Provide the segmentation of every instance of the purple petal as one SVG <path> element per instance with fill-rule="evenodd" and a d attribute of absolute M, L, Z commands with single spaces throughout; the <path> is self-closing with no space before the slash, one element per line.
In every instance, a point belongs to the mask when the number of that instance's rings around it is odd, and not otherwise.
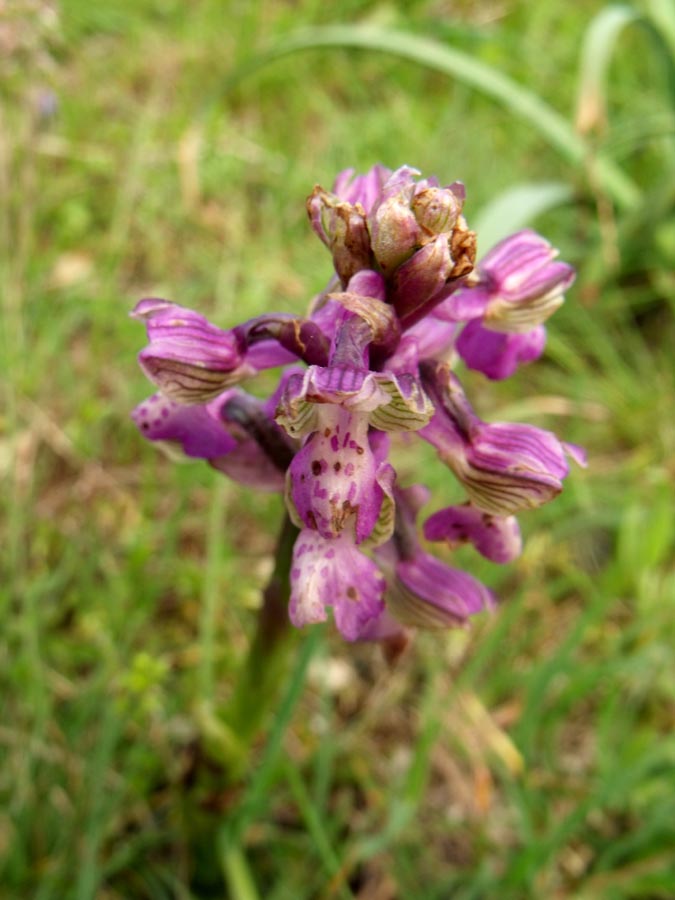
<path fill-rule="evenodd" d="M 587 454 L 584 448 L 573 443 L 567 442 L 562 442 L 563 448 L 568 456 L 578 465 L 584 468 L 588 465 Z"/>
<path fill-rule="evenodd" d="M 504 517 L 492 516 L 466 504 L 459 506 L 453 506 L 440 510 L 428 518 L 424 525 L 424 535 L 428 541 L 446 541 L 452 547 L 469 541 L 482 555 L 496 563 L 507 563 L 518 557 L 522 549 L 522 539 L 516 517 Z"/>
<path fill-rule="evenodd" d="M 440 303 L 434 307 L 433 312 L 439 319 L 451 322 L 466 322 L 483 316 L 491 296 L 489 291 L 485 285 L 477 285 L 473 287 L 464 287 L 451 293 Z"/>
<path fill-rule="evenodd" d="M 382 191 L 383 186 L 392 174 L 391 170 L 380 164 L 376 164 L 365 174 L 354 176 L 354 169 L 348 169 L 338 174 L 333 187 L 333 191 L 341 200 L 353 204 L 360 203 L 368 215 Z"/>
<path fill-rule="evenodd" d="M 487 588 L 467 573 L 450 567 L 428 554 L 420 551 L 411 559 L 400 561 L 396 567 L 396 580 L 387 596 L 388 606 L 397 620 L 406 625 L 430 629 L 465 625 L 470 616 L 495 606 L 495 598 Z"/>
<path fill-rule="evenodd" d="M 424 315 L 404 332 L 395 349 L 386 359 L 383 368 L 394 373 L 408 373 L 417 375 L 419 361 L 423 359 L 447 358 L 454 346 L 459 326 L 457 322 L 441 320 L 435 316 L 435 309 Z"/>
<path fill-rule="evenodd" d="M 484 327 L 478 319 L 468 323 L 460 334 L 456 345 L 457 351 L 468 367 L 481 372 L 494 381 L 510 377 L 519 366 L 537 359 L 543 352 L 546 342 L 546 331 L 544 326 L 540 325 L 529 331 L 522 333 L 513 333 L 497 332 Z"/>
<path fill-rule="evenodd" d="M 395 619 L 393 617 L 385 607 L 377 618 L 369 619 L 360 630 L 354 640 L 365 642 L 380 642 L 401 641 L 402 645 L 400 649 L 402 650 L 409 641 L 409 633 L 404 626 Z"/>
<path fill-rule="evenodd" d="M 209 404 L 201 405 L 189 405 L 179 404 L 160 394 L 156 394 L 137 406 L 131 415 L 138 428 L 145 437 L 167 448 L 179 448 L 187 457 L 205 459 L 215 468 L 242 484 L 266 491 L 282 491 L 284 486 L 284 474 L 265 453 L 259 444 L 241 428 L 238 422 L 223 416 L 224 408 L 230 400 L 243 392 L 234 389 L 225 392 Z M 276 427 L 271 420 L 270 427 Z"/>
<path fill-rule="evenodd" d="M 266 456 L 257 443 L 252 438 L 237 444 L 235 448 L 227 454 L 208 460 L 211 466 L 240 484 L 265 492 L 283 492 L 285 483 L 285 473 L 277 468 L 270 458 Z"/>
<path fill-rule="evenodd" d="M 498 244 L 478 265 L 479 279 L 489 294 L 489 300 L 485 313 L 485 321 L 492 329 L 518 333 L 528 331 L 545 321 L 563 302 L 565 292 L 575 278 L 574 269 L 566 263 L 555 261 L 558 252 L 543 238 L 531 230 L 524 230 L 507 238 Z"/>
<path fill-rule="evenodd" d="M 348 537 L 325 540 L 316 531 L 302 530 L 298 536 L 294 546 L 291 573 L 291 594 L 289 612 L 292 624 L 297 627 L 323 621 L 327 618 L 326 608 L 332 606 L 337 627 L 346 639 L 352 641 L 359 639 L 368 623 L 378 618 L 384 608 L 383 595 L 385 584 L 384 579 L 375 563 L 359 551 Z"/>
<path fill-rule="evenodd" d="M 187 406 L 177 403 L 161 394 L 155 394 L 137 406 L 131 414 L 133 420 L 143 435 L 150 440 L 166 442 L 179 445 L 187 456 L 196 458 L 209 459 L 228 453 L 236 446 L 237 442 L 227 431 L 217 416 L 213 414 L 213 405 L 203 405 Z"/>
<path fill-rule="evenodd" d="M 368 439 L 368 418 L 362 414 L 354 414 L 339 406 L 327 405 L 321 409 L 320 430 L 313 432 L 293 460 L 289 469 L 290 498 L 300 519 L 308 528 L 316 530 L 325 538 L 332 538 L 346 530 L 353 534 L 356 543 L 360 543 L 371 535 L 380 515 L 384 493 L 380 478 L 389 481 L 388 466 L 384 471 L 377 463 Z"/>
<path fill-rule="evenodd" d="M 488 275 L 497 283 L 501 285 L 510 280 L 513 287 L 527 279 L 532 271 L 536 271 L 550 262 L 558 253 L 546 239 L 530 229 L 525 229 L 507 237 L 494 246 L 479 262 L 480 271 Z"/>
<path fill-rule="evenodd" d="M 297 356 L 290 351 L 281 346 L 275 340 L 267 340 L 252 345 L 246 352 L 246 363 L 254 371 L 259 371 L 298 362 Z"/>
<path fill-rule="evenodd" d="M 472 410 L 458 380 L 446 366 L 424 366 L 425 387 L 431 395 L 436 411 L 428 426 L 420 430 L 420 436 L 434 445 L 442 458 L 463 484 L 473 505 L 484 512 L 499 516 L 508 516 L 521 510 L 538 506 L 554 498 L 562 488 L 562 479 L 569 473 L 564 447 L 553 433 L 527 425 L 504 423 L 484 424 Z"/>
<path fill-rule="evenodd" d="M 163 393 L 181 403 L 202 403 L 218 395 L 225 389 L 253 372 L 252 367 L 244 361 L 242 342 L 235 333 L 217 328 L 201 315 L 178 305 L 152 298 L 140 301 L 132 315 L 145 321 L 150 344 L 139 353 L 140 365 L 149 379 L 159 386 Z"/>

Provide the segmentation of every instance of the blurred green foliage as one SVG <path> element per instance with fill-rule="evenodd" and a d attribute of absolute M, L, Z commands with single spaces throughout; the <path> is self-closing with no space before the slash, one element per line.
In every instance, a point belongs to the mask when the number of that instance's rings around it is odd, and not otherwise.
<path fill-rule="evenodd" d="M 559 898 L 644 900 L 675 897 L 675 667 L 674 466 L 675 151 L 675 14 L 668 0 L 617 7 L 503 0 L 340 3 L 216 0 L 62 1 L 12 0 L 0 10 L 0 281 L 3 306 L 1 439 L 3 576 L 0 591 L 0 897 L 44 900 L 250 898 Z M 424 635 L 391 672 L 373 647 L 346 647 L 327 628 L 302 636 L 267 738 L 250 758 L 250 777 L 240 789 L 228 787 L 210 749 L 219 741 L 213 711 L 227 699 L 249 640 L 282 503 L 238 488 L 200 465 L 175 467 L 142 442 L 127 415 L 148 389 L 133 359 L 144 338 L 126 314 L 138 297 L 154 293 L 197 308 L 226 326 L 266 309 L 302 309 L 328 278 L 331 263 L 307 225 L 303 201 L 316 181 L 328 187 L 340 168 L 366 169 L 375 162 L 410 165 L 467 184 L 467 216 L 490 241 L 531 221 L 579 268 L 579 279 L 550 326 L 547 356 L 504 386 L 467 376 L 468 390 L 484 418 L 523 418 L 588 447 L 590 469 L 573 473 L 560 500 L 523 519 L 527 549 L 517 564 L 502 571 L 462 550 L 456 557 L 505 598 L 500 612 L 468 633 Z M 409 481 L 422 471 L 440 507 L 456 490 L 433 456 L 411 459 L 403 449 L 398 467 Z"/>

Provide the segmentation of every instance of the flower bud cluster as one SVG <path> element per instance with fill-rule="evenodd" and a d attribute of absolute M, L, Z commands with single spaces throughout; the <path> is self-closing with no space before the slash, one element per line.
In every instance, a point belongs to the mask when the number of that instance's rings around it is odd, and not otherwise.
<path fill-rule="evenodd" d="M 549 501 L 559 493 L 568 470 L 567 455 L 583 464 L 583 452 L 530 425 L 482 422 L 474 412 L 452 367 L 456 359 L 494 379 L 505 378 L 544 351 L 544 321 L 560 304 L 574 274 L 543 238 L 528 230 L 506 239 L 475 265 L 476 239 L 463 218 L 464 188 L 458 181 L 445 187 L 405 166 L 394 172 L 378 165 L 365 174 L 341 173 L 331 193 L 316 186 L 307 203 L 311 225 L 331 254 L 340 290 L 321 293 L 305 318 L 282 312 L 263 315 L 224 331 L 197 313 L 164 300 L 142 299 L 132 314 L 145 322 L 149 344 L 139 353 L 141 368 L 160 391 L 133 411 L 133 419 L 145 436 L 189 457 L 202 458 L 230 477 L 259 489 L 283 492 L 288 513 L 298 530 L 291 568 L 290 619 L 298 627 L 325 620 L 329 609 L 346 640 L 400 640 L 411 629 L 463 626 L 473 614 L 494 606 L 494 595 L 470 574 L 454 568 L 425 551 L 417 532 L 416 519 L 429 494 L 421 485 L 402 487 L 389 458 L 390 443 L 398 434 L 414 432 L 431 445 L 466 492 L 466 503 L 439 509 L 422 525 L 423 538 L 453 547 L 466 542 L 495 563 L 508 563 L 520 553 L 521 539 L 515 514 Z M 280 368 L 278 387 L 265 402 L 238 386 L 261 370 Z"/>

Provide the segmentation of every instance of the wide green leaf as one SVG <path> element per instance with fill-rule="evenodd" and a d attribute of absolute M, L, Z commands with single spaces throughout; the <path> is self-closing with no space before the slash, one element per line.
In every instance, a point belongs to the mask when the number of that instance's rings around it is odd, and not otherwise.
<path fill-rule="evenodd" d="M 573 198 L 573 190 L 567 185 L 560 182 L 533 182 L 514 186 L 501 193 L 481 209 L 475 217 L 471 217 L 470 225 L 479 235 L 479 254 L 482 255 L 506 236 L 533 223 L 538 216 L 556 207 L 570 202 Z"/>

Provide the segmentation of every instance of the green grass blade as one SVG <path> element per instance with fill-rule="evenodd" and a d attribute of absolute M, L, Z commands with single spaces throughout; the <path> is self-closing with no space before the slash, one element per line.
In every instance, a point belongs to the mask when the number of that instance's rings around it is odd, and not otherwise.
<path fill-rule="evenodd" d="M 479 211 L 477 216 L 471 217 L 471 226 L 479 236 L 479 251 L 481 256 L 499 241 L 514 232 L 529 225 L 540 215 L 556 207 L 570 202 L 573 198 L 573 190 L 567 185 L 560 182 L 542 182 L 517 185 L 501 193 Z"/>
<path fill-rule="evenodd" d="M 639 25 L 649 36 L 664 65 L 668 88 L 675 99 L 675 6 L 669 1 L 654 0 L 650 5 L 650 17 L 641 16 L 634 8 L 622 5 L 610 5 L 601 10 L 591 22 L 586 31 L 580 60 L 576 114 L 575 119 L 577 128 L 582 135 L 602 127 L 607 123 L 607 89 L 610 65 L 615 54 L 618 40 L 626 27 L 633 24 Z"/>
<path fill-rule="evenodd" d="M 352 898 L 353 894 L 344 883 L 345 871 L 337 851 L 333 848 L 331 840 L 322 821 L 321 813 L 313 801 L 300 773 L 292 760 L 286 760 L 285 775 L 289 786 L 321 862 L 332 882 L 337 896 L 345 898 Z"/>
<path fill-rule="evenodd" d="M 671 0 L 648 0 L 647 7 L 649 16 L 654 26 L 659 32 L 664 42 L 669 48 L 672 59 L 675 61 L 675 6 Z"/>
<path fill-rule="evenodd" d="M 608 71 L 617 42 L 624 28 L 638 19 L 638 12 L 627 6 L 617 6 L 612 5 L 604 8 L 594 17 L 586 30 L 580 58 L 577 103 L 575 119 L 577 128 L 583 135 L 605 124 L 607 117 L 607 101 L 606 96 Z"/>
<path fill-rule="evenodd" d="M 232 900 L 259 900 L 259 896 L 249 867 L 244 853 L 238 845 L 221 846 L 221 862 Z"/>
<path fill-rule="evenodd" d="M 268 789 L 274 779 L 282 747 L 283 737 L 294 710 L 299 700 L 304 684 L 306 672 L 321 636 L 321 629 L 315 628 L 301 645 L 295 667 L 289 678 L 289 684 L 285 695 L 282 700 L 265 748 L 260 765 L 252 777 L 235 818 L 224 826 L 221 835 L 221 840 L 227 842 L 233 841 L 238 842 L 247 826 L 258 814 L 265 805 Z"/>
<path fill-rule="evenodd" d="M 351 48 L 389 53 L 450 76 L 487 95 L 530 124 L 572 165 L 583 168 L 592 151 L 566 119 L 533 92 L 486 64 L 464 52 L 431 39 L 373 26 L 336 25 L 302 29 L 294 32 L 234 74 L 232 84 L 271 61 L 299 51 L 334 47 Z M 596 179 L 619 206 L 631 207 L 639 201 L 640 191 L 626 174 L 607 159 L 597 158 L 593 160 Z"/>

